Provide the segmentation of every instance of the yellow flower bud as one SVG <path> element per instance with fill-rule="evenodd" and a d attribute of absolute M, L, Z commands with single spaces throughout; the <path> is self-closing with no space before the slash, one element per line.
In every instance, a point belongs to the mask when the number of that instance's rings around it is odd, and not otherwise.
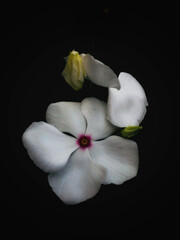
<path fill-rule="evenodd" d="M 63 77 L 64 77 L 66 82 L 75 90 L 80 90 L 83 86 L 85 76 L 86 78 L 86 73 L 83 66 L 82 61 L 82 59 L 78 52 L 73 50 L 69 55 L 67 59 L 66 65 L 62 73 Z"/>
<path fill-rule="evenodd" d="M 127 127 L 126 127 L 122 130 L 120 134 L 121 134 L 121 136 L 126 138 L 130 138 L 134 136 L 139 133 L 140 130 L 142 130 L 142 126 L 129 126 Z"/>

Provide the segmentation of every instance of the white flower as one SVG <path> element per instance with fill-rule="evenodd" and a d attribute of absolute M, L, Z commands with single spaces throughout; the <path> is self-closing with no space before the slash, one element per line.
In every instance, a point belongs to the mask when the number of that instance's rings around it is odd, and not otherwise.
<path fill-rule="evenodd" d="M 78 79 L 79 73 L 84 71 L 86 76 L 90 80 L 94 83 L 101 86 L 109 88 L 109 92 L 107 106 L 107 117 L 110 122 L 118 127 L 137 126 L 140 124 L 146 114 L 147 100 L 145 93 L 142 87 L 138 81 L 131 75 L 122 71 L 117 78 L 116 74 L 109 68 L 109 67 L 93 57 L 89 54 L 80 54 L 79 59 L 81 55 L 82 61 L 81 67 L 82 65 L 83 70 L 81 71 L 78 70 L 76 74 L 72 74 L 69 70 L 67 72 L 74 76 L 73 81 L 79 83 Z M 74 59 L 74 65 L 76 65 L 76 61 Z M 82 89 L 83 82 L 81 86 Z"/>
<path fill-rule="evenodd" d="M 101 184 L 120 184 L 136 176 L 138 169 L 138 149 L 137 145 L 134 141 L 117 136 L 112 135 L 116 129 L 106 118 L 106 103 L 95 98 L 86 98 L 81 103 L 73 102 L 60 102 L 52 104 L 48 107 L 46 117 L 48 123 L 42 122 L 34 122 L 27 128 L 23 135 L 23 143 L 34 163 L 44 171 L 49 173 L 48 178 L 49 183 L 53 190 L 62 201 L 68 204 L 76 204 L 86 200 L 94 196 L 99 191 Z M 65 134 L 70 133 L 72 136 Z"/>

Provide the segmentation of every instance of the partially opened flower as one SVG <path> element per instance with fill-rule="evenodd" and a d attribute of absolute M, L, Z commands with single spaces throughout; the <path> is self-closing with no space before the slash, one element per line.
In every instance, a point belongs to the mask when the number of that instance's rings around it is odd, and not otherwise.
<path fill-rule="evenodd" d="M 138 81 L 131 75 L 122 71 L 117 78 L 116 74 L 109 67 L 93 57 L 89 54 L 80 54 L 82 61 L 82 66 L 84 70 L 86 77 L 94 83 L 100 86 L 109 88 L 109 92 L 107 104 L 107 117 L 110 122 L 114 125 L 119 126 L 117 127 L 138 126 L 142 121 L 146 113 L 146 108 L 148 104 L 146 96 L 144 90 Z M 74 82 L 78 82 L 77 78 L 74 77 Z M 76 74 L 72 76 L 78 76 L 78 74 Z"/>
<path fill-rule="evenodd" d="M 86 98 L 81 103 L 73 102 L 60 102 L 52 104 L 48 107 L 46 118 L 48 123 L 42 122 L 35 122 L 27 128 L 23 135 L 23 143 L 34 163 L 44 171 L 49 173 L 48 178 L 49 183 L 53 190 L 62 201 L 68 204 L 76 204 L 86 200 L 94 196 L 99 191 L 101 184 L 120 184 L 136 176 L 138 169 L 138 150 L 137 145 L 134 141 L 117 136 L 111 134 L 115 133 L 116 127 L 109 122 L 106 117 L 106 103 L 95 98 Z"/>
<path fill-rule="evenodd" d="M 108 66 L 104 64 L 100 61 L 95 59 L 94 57 L 89 54 L 80 54 L 76 51 L 73 50 L 66 59 L 66 64 L 62 74 L 68 84 L 75 90 L 79 90 L 83 87 L 84 79 L 85 77 L 90 80 L 94 83 L 100 86 L 106 87 L 110 87 L 120 89 L 120 84 L 118 79 L 116 75 Z"/>

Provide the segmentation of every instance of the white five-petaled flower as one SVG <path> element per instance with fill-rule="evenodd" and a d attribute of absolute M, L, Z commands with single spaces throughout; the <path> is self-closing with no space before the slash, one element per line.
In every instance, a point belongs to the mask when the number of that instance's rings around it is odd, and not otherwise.
<path fill-rule="evenodd" d="M 106 115 L 107 106 L 106 103 L 95 98 L 86 98 L 81 103 L 73 102 L 60 102 L 52 104 L 48 107 L 46 115 L 47 122 L 34 122 L 27 128 L 23 135 L 23 141 L 24 145 L 35 164 L 44 171 L 49 173 L 48 178 L 49 183 L 53 190 L 62 201 L 68 204 L 76 204 L 86 200 L 94 196 L 99 191 L 101 184 L 120 184 L 136 176 L 138 169 L 138 149 L 137 145 L 134 141 L 113 135 L 117 128 L 108 121 Z M 72 134 L 67 135 L 66 133 Z"/>
<path fill-rule="evenodd" d="M 145 93 L 142 87 L 136 79 L 128 73 L 122 72 L 118 76 L 107 66 L 89 54 L 80 54 L 73 50 L 68 57 L 66 66 L 62 73 L 66 81 L 75 91 L 83 88 L 84 76 L 96 84 L 104 87 L 108 87 L 109 91 L 108 99 L 106 103 L 95 98 L 86 98 L 81 103 L 73 102 L 61 102 L 52 104 L 48 107 L 46 116 L 47 122 L 35 122 L 28 127 L 23 135 L 23 143 L 34 163 L 44 171 L 49 173 L 48 178 L 49 183 L 53 190 L 62 201 L 68 204 L 76 204 L 86 200 L 92 197 L 99 191 L 101 184 L 121 184 L 137 175 L 138 167 L 138 150 L 137 145 L 134 141 L 113 135 L 118 127 L 132 129 L 134 128 L 128 126 L 139 126 L 146 113 L 147 101 Z"/>

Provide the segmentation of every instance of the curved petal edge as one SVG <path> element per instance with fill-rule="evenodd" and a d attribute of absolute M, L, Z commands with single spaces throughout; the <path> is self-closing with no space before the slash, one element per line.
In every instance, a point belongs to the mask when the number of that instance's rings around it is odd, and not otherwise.
<path fill-rule="evenodd" d="M 81 54 L 83 65 L 86 73 L 89 79 L 94 83 L 100 86 L 105 87 L 110 87 L 120 89 L 120 84 L 116 75 L 111 69 L 111 68 L 104 64 L 100 61 L 95 59 L 94 57 L 89 54 Z"/>
<path fill-rule="evenodd" d="M 118 90 L 114 88 L 109 88 L 109 92 L 107 106 L 107 119 L 114 125 L 119 127 L 136 126 L 134 125 L 139 126 L 139 125 L 142 121 L 144 118 L 147 111 L 146 107 L 148 104 L 144 89 L 142 87 L 138 81 L 131 75 L 127 73 L 121 72 L 118 78 L 121 85 L 121 89 L 119 90 Z"/>

